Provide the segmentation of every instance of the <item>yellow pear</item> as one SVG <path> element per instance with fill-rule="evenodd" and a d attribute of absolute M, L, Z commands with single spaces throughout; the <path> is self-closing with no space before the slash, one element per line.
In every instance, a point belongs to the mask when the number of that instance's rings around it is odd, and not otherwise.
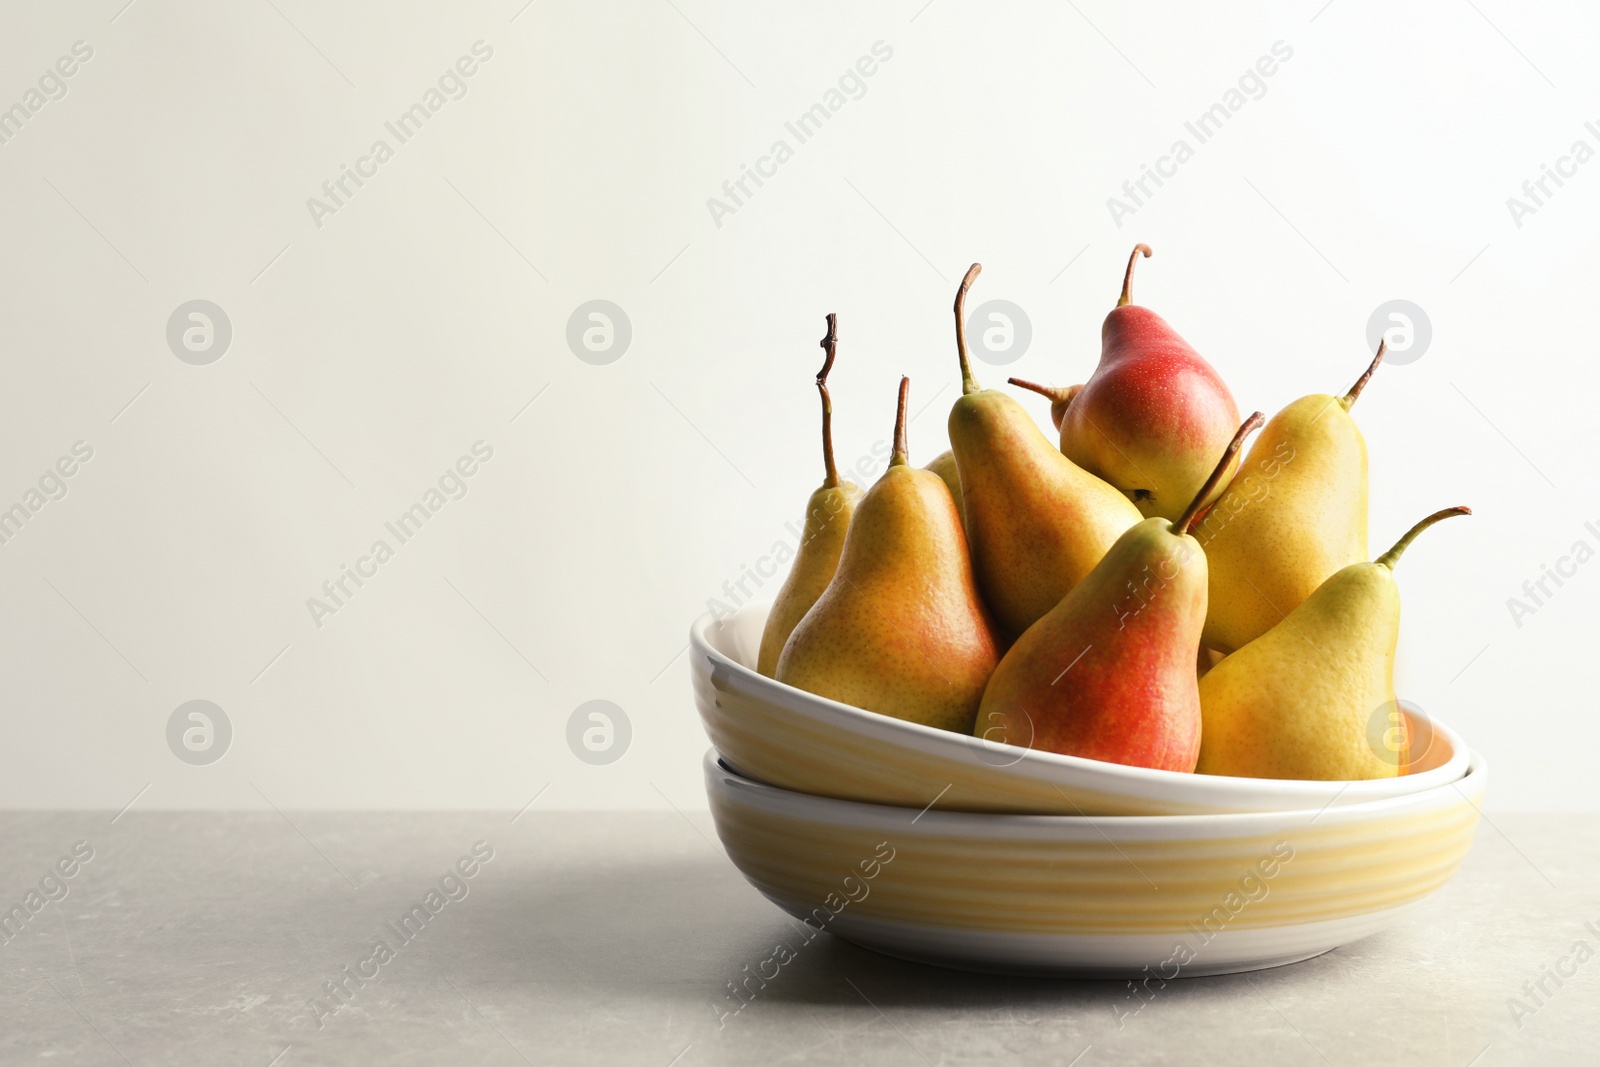
<path fill-rule="evenodd" d="M 1202 641 L 1205 646 L 1226 654 L 1256 639 L 1304 601 L 1325 579 L 1347 565 L 1369 559 L 1367 453 L 1363 436 L 1348 412 L 1384 356 L 1385 345 L 1381 343 L 1376 356 L 1356 384 L 1342 398 L 1316 393 L 1293 402 L 1267 422 L 1230 485 L 1200 524 L 1195 534 L 1205 548 L 1210 567 L 1209 609 Z"/>
<path fill-rule="evenodd" d="M 1385 739 L 1395 705 L 1393 662 L 1401 607 L 1392 569 L 1402 553 L 1421 531 L 1444 518 L 1471 513 L 1465 506 L 1438 511 L 1420 522 L 1375 562 L 1347 565 L 1328 578 L 1302 603 L 1265 634 L 1219 661 L 1199 681 L 1202 727 L 1199 773 L 1280 779 L 1361 780 L 1396 776 L 1406 760 L 1404 739 L 1398 753 Z"/>
<path fill-rule="evenodd" d="M 758 672 L 769 677 L 775 676 L 778 659 L 793 629 L 822 594 L 835 573 L 851 518 L 862 491 L 855 483 L 841 482 L 835 463 L 831 435 L 831 401 L 826 382 L 835 358 L 837 345 L 837 315 L 827 314 L 828 333 L 820 343 L 826 352 L 825 363 L 815 379 L 822 406 L 822 438 L 825 473 L 823 484 L 810 495 L 805 516 L 803 538 L 787 577 L 775 599 L 766 621 L 758 655 Z"/>
<path fill-rule="evenodd" d="M 1016 399 L 996 389 L 982 389 L 971 372 L 963 318 L 964 298 L 982 267 L 973 263 L 961 283 L 955 302 L 957 346 L 964 392 L 953 404 L 947 424 L 964 500 L 964 524 L 981 592 L 1004 641 L 1009 644 L 1058 605 L 1072 588 L 1087 577 L 1123 533 L 1142 521 L 1138 508 L 1117 489 L 1064 456 Z"/>
<path fill-rule="evenodd" d="M 949 490 L 937 474 L 909 465 L 905 433 L 908 379 L 902 377 L 891 465 L 857 505 L 832 582 L 792 633 L 777 663 L 777 680 L 832 700 L 921 724 L 970 733 L 986 683 L 998 660 L 997 644 L 977 590 L 962 528 Z"/>
<path fill-rule="evenodd" d="M 924 469 L 931 471 L 936 474 L 945 482 L 951 493 L 959 515 L 965 524 L 964 504 L 958 469 L 952 450 L 947 450 L 925 465 Z"/>

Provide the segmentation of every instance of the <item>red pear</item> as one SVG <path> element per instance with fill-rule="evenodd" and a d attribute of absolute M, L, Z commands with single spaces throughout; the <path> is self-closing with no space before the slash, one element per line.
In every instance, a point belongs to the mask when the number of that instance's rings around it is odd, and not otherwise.
<path fill-rule="evenodd" d="M 1125 492 L 1146 517 L 1177 518 L 1206 481 L 1216 457 L 1227 444 L 1239 422 L 1237 406 L 1221 376 L 1159 314 L 1130 302 L 1132 277 L 1136 259 L 1152 254 L 1148 245 L 1139 244 L 1130 257 L 1119 302 L 1106 317 L 1102 329 L 1102 353 L 1097 368 L 1076 394 L 1045 392 L 1060 408 L 1061 451 L 1074 462 Z M 1214 502 L 1215 497 L 1201 501 L 1202 508 Z"/>
<path fill-rule="evenodd" d="M 1175 522 L 1154 516 L 1123 532 L 1100 563 L 1051 610 L 1031 626 L 1006 653 L 987 684 L 973 731 L 981 737 L 1037 749 L 1141 767 L 1192 772 L 1200 755 L 1201 723 L 1196 664 L 1207 607 L 1208 579 L 1204 552 L 1189 531 L 1205 499 L 1222 484 L 1246 435 L 1264 421 L 1259 411 L 1239 427 L 1207 479 Z"/>

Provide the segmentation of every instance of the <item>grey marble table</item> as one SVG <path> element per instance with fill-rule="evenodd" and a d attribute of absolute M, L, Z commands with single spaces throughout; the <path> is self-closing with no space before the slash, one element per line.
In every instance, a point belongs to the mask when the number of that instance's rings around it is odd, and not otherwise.
<path fill-rule="evenodd" d="M 1494 817 L 1456 880 L 1393 930 L 1303 964 L 1252 975 L 1176 980 L 1133 1015 L 1123 984 L 994 978 L 896 962 L 827 936 L 810 944 L 740 1011 L 726 986 L 793 930 L 729 865 L 704 814 L 491 814 L 128 814 L 112 822 L 109 813 L 0 813 L 0 941 L 0 1063 L 233 1065 L 546 1063 L 667 1065 L 787 1063 L 955 1064 L 976 1062 L 1315 1064 L 1389 1063 L 1467 1065 L 1600 1062 L 1600 927 L 1600 841 L 1592 817 Z"/>

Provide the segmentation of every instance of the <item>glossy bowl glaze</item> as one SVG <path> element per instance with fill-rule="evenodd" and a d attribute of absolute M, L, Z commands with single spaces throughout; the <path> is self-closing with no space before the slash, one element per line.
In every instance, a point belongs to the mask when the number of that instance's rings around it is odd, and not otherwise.
<path fill-rule="evenodd" d="M 1410 711 L 1413 737 L 1427 737 L 1426 750 L 1404 776 L 1359 782 L 1275 780 L 1213 776 L 1144 769 L 1001 744 L 896 719 L 819 697 L 761 676 L 753 669 L 768 606 L 751 604 L 719 623 L 706 614 L 690 628 L 691 671 L 697 708 L 712 745 L 728 764 L 747 777 L 784 788 L 829 797 L 920 808 L 935 802 L 940 810 L 1034 814 L 1161 815 L 1287 811 L 1357 803 L 1420 792 L 1460 779 L 1468 770 L 1468 751 L 1459 737 L 1442 724 Z"/>
<path fill-rule="evenodd" d="M 791 951 L 823 931 L 893 956 L 967 969 L 1008 973 L 1143 978 L 1148 994 L 1175 978 L 1271 967 L 1310 957 L 1382 930 L 1450 879 L 1471 846 L 1486 783 L 1486 766 L 1475 756 L 1465 778 L 1399 797 L 1296 811 L 1219 815 L 1108 817 L 979 814 L 864 804 L 778 789 L 738 775 L 708 751 L 703 769 L 717 832 L 734 864 L 760 892 L 801 921 Z"/>

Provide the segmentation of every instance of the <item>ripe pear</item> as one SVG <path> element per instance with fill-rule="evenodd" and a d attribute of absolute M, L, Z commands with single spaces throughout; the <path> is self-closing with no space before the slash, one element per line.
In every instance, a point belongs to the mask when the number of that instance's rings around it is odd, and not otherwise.
<path fill-rule="evenodd" d="M 1059 435 L 1065 413 L 1071 402 L 1083 388 L 1082 384 L 1063 387 L 1046 386 L 1035 382 L 1015 377 L 1010 377 L 1008 383 L 1038 393 L 1051 401 L 1050 414 L 1052 424 Z"/>
<path fill-rule="evenodd" d="M 833 365 L 837 347 L 837 316 L 831 313 L 826 316 L 828 330 L 820 345 L 825 351 L 825 363 L 815 378 L 822 405 L 822 439 L 825 476 L 822 485 L 809 496 L 804 522 L 804 534 L 789 573 L 777 595 L 765 623 L 757 662 L 757 672 L 773 678 L 778 659 L 793 629 L 822 594 L 835 573 L 851 517 L 863 491 L 853 483 L 841 481 L 835 464 L 831 434 L 831 400 L 826 381 Z"/>
<path fill-rule="evenodd" d="M 1307 598 L 1328 577 L 1349 564 L 1368 560 L 1368 460 L 1364 439 L 1349 411 L 1385 355 L 1383 342 L 1367 370 L 1342 398 L 1318 393 L 1298 399 L 1269 420 L 1247 454 L 1237 475 L 1196 530 L 1210 563 L 1210 605 L 1202 642 L 1209 648 L 1228 653 L 1261 636 Z"/>
<path fill-rule="evenodd" d="M 860 500 L 847 532 L 838 568 L 824 593 L 795 628 L 778 661 L 776 679 L 814 694 L 904 720 L 969 733 L 986 683 L 999 657 L 996 641 L 978 593 L 962 530 L 949 489 L 935 473 L 909 466 L 906 442 L 906 410 L 909 380 L 901 378 L 894 447 L 888 469 Z"/>
<path fill-rule="evenodd" d="M 953 451 L 947 450 L 925 465 L 924 469 L 934 472 L 945 482 L 951 493 L 960 518 L 965 524 L 964 504 L 959 475 Z"/>
<path fill-rule="evenodd" d="M 1205 553 L 1189 531 L 1203 501 L 1231 467 L 1244 437 L 1264 420 L 1258 411 L 1240 427 L 1189 506 L 1175 522 L 1158 517 L 1143 520 L 1120 536 L 1102 561 L 1049 612 L 1026 631 L 1002 658 L 985 691 L 978 718 L 984 738 L 1054 752 L 1135 766 L 1186 772 L 1194 770 L 1201 743 L 1201 708 L 1197 678 L 1199 639 L 1206 613 L 1207 571 Z"/>
<path fill-rule="evenodd" d="M 964 392 L 953 406 L 947 424 L 964 500 L 965 529 L 980 590 L 1004 641 L 1009 643 L 1052 608 L 1093 569 L 1116 539 L 1140 520 L 1139 511 L 1120 492 L 1063 456 L 1019 403 L 1001 391 L 980 389 L 971 371 L 963 319 L 964 297 L 982 267 L 974 263 L 960 285 L 955 304 L 957 344 Z"/>
<path fill-rule="evenodd" d="M 1199 681 L 1203 731 L 1198 770 L 1202 773 L 1278 779 L 1361 780 L 1396 776 L 1405 762 L 1388 743 L 1380 743 L 1381 734 L 1391 726 L 1395 700 L 1393 662 L 1399 626 L 1400 601 L 1393 574 L 1395 562 L 1421 531 L 1444 518 L 1471 513 L 1467 507 L 1440 510 L 1421 521 L 1376 561 L 1348 565 L 1329 577 L 1310 596 L 1265 634 L 1224 658 Z"/>
<path fill-rule="evenodd" d="M 1110 483 L 1131 498 L 1143 515 L 1176 519 L 1206 480 L 1215 456 L 1223 450 L 1239 421 L 1236 404 L 1222 377 L 1159 314 L 1131 303 L 1132 275 L 1137 258 L 1153 254 L 1148 245 L 1138 244 L 1130 257 L 1117 306 L 1107 315 L 1102 328 L 1102 352 L 1096 370 L 1080 388 L 1057 391 L 1020 382 L 1052 398 L 1053 418 L 1059 404 L 1060 451 L 1080 466 Z"/>

